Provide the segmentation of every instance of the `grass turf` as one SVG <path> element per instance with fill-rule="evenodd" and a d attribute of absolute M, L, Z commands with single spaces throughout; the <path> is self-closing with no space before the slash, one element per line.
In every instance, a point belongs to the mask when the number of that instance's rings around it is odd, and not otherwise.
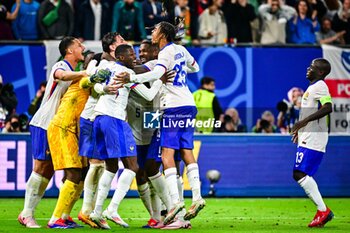
<path fill-rule="evenodd" d="M 189 231 L 193 233 L 198 232 L 257 232 L 261 233 L 282 232 L 288 233 L 305 232 L 310 232 L 335 233 L 339 232 L 350 233 L 350 198 L 331 198 L 325 200 L 327 204 L 333 211 L 335 215 L 334 219 L 321 229 L 308 228 L 307 226 L 314 216 L 316 209 L 309 199 L 297 199 L 287 198 L 283 199 L 277 198 L 269 199 L 257 198 L 259 199 L 247 198 L 226 198 L 224 199 L 207 199 L 207 206 L 197 217 L 191 221 L 193 229 L 189 230 L 177 230 L 181 232 L 185 232 Z M 17 217 L 23 205 L 23 199 L 0 199 L 0 232 L 37 232 L 60 231 L 74 231 L 74 233 L 100 231 L 86 226 L 80 229 L 63 230 L 59 229 L 26 229 L 17 222 Z M 111 232 L 136 232 L 159 231 L 155 229 L 145 229 L 139 228 L 147 222 L 148 216 L 139 199 L 125 199 L 121 204 L 119 212 L 125 221 L 129 223 L 130 228 L 125 229 L 115 225 L 110 222 Z M 56 200 L 45 198 L 40 202 L 36 215 L 39 224 L 45 226 L 52 213 Z M 82 204 L 81 198 L 72 211 L 73 218 L 75 219 Z M 189 206 L 191 200 L 187 199 L 185 204 Z"/>

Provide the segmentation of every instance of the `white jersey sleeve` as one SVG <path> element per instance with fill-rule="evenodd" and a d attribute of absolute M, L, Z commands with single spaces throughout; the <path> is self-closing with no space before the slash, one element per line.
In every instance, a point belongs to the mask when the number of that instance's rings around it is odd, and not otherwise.
<path fill-rule="evenodd" d="M 60 103 L 60 101 L 65 92 L 66 92 L 72 81 L 64 81 L 54 78 L 54 75 L 57 70 L 74 71 L 70 65 L 67 61 L 63 60 L 58 62 L 53 66 L 49 76 L 47 84 L 45 93 L 41 104 L 39 109 L 35 114 L 30 122 L 30 126 L 31 125 L 42 128 L 47 130 L 49 123 L 56 113 Z"/>

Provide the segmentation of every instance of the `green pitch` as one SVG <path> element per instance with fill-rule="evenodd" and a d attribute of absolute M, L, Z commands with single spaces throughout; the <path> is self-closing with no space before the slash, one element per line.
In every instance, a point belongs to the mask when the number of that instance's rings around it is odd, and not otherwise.
<path fill-rule="evenodd" d="M 325 199 L 326 203 L 334 212 L 335 218 L 322 229 L 309 229 L 307 226 L 312 219 L 316 211 L 314 206 L 309 199 L 282 199 L 276 198 L 270 199 L 234 198 L 229 199 L 207 199 L 207 206 L 197 217 L 191 221 L 192 225 L 192 230 L 179 230 L 176 232 L 189 232 L 194 233 L 198 232 L 202 233 L 207 232 L 249 232 L 253 233 L 262 232 L 266 233 L 277 232 L 289 233 L 300 232 L 310 232 L 335 233 L 339 232 L 350 233 L 350 199 Z M 23 203 L 23 199 L 0 199 L 0 232 L 34 232 L 67 231 L 76 233 L 87 232 L 99 232 L 102 230 L 91 229 L 87 226 L 80 229 L 65 230 L 57 229 L 26 229 L 17 222 L 17 216 L 22 208 Z M 143 229 L 139 227 L 143 225 L 148 221 L 148 216 L 139 199 L 125 199 L 120 207 L 120 213 L 124 220 L 129 223 L 130 228 L 124 229 L 109 222 L 112 229 L 110 232 L 133 232 L 162 231 L 154 229 Z M 39 205 L 36 215 L 39 224 L 45 226 L 52 213 L 56 200 L 44 198 Z M 76 205 L 72 212 L 75 219 L 83 201 L 81 199 Z M 186 203 L 188 207 L 191 201 L 187 199 Z"/>

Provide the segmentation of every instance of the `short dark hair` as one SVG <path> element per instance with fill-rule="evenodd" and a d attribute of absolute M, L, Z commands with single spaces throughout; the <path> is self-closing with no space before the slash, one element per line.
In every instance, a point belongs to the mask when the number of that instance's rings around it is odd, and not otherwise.
<path fill-rule="evenodd" d="M 115 56 L 116 58 L 121 55 L 125 55 L 126 53 L 129 49 L 133 49 L 133 47 L 131 45 L 127 44 L 122 44 L 118 46 L 117 47 L 115 51 Z"/>
<path fill-rule="evenodd" d="M 174 25 L 171 24 L 165 21 L 163 21 L 158 24 L 160 29 L 160 31 L 165 37 L 168 42 L 173 42 L 175 40 L 176 32 L 177 31 Z"/>
<path fill-rule="evenodd" d="M 61 41 L 59 45 L 59 50 L 62 57 L 65 57 L 66 56 L 67 48 L 73 44 L 75 39 L 76 39 L 75 37 L 67 36 L 68 37 L 64 37 Z"/>
<path fill-rule="evenodd" d="M 203 77 L 201 80 L 201 86 L 209 84 L 212 82 L 216 82 L 215 81 L 213 78 L 209 77 Z"/>
<path fill-rule="evenodd" d="M 110 50 L 109 46 L 116 42 L 115 38 L 117 37 L 115 36 L 121 35 L 117 32 L 109 32 L 103 36 L 102 41 L 102 45 L 103 51 L 109 53 L 110 51 Z"/>
<path fill-rule="evenodd" d="M 314 60 L 315 64 L 319 69 L 319 70 L 324 72 L 323 77 L 325 77 L 330 73 L 331 69 L 331 65 L 330 65 L 329 61 L 323 58 L 318 58 Z"/>

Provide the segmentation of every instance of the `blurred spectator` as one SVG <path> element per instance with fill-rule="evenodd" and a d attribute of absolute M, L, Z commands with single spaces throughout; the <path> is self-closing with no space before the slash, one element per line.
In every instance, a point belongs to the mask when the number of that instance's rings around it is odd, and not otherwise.
<path fill-rule="evenodd" d="M 142 5 L 138 2 L 133 1 L 135 0 L 123 0 L 125 1 L 120 1 L 116 3 L 114 7 L 113 14 L 112 32 L 118 32 L 122 35 L 125 40 L 134 41 L 141 41 L 142 39 L 146 39 L 146 33 L 143 18 Z"/>
<path fill-rule="evenodd" d="M 104 2 L 100 0 L 86 0 L 80 5 L 75 28 L 75 32 L 76 36 L 82 40 L 100 40 L 106 33 L 110 31 L 111 27 L 111 10 L 108 3 Z"/>
<path fill-rule="evenodd" d="M 322 22 L 321 21 L 325 15 L 326 16 L 328 10 L 323 0 L 307 0 L 309 4 L 311 10 L 317 12 L 317 18 L 318 22 Z"/>
<path fill-rule="evenodd" d="M 175 17 L 182 19 L 183 28 L 184 30 L 183 34 L 184 34 L 182 41 L 183 43 L 187 43 L 191 42 L 190 26 L 191 24 L 190 19 L 191 21 L 190 10 L 188 6 L 188 0 L 176 0 L 175 11 Z"/>
<path fill-rule="evenodd" d="M 217 98 L 214 93 L 215 87 L 215 81 L 213 78 L 207 77 L 203 77 L 201 81 L 201 88 L 193 93 L 194 98 L 195 102 L 198 112 L 196 118 L 199 121 L 204 121 L 209 120 L 214 118 L 216 120 L 220 120 L 220 117 L 223 112 Z M 211 133 L 213 130 L 213 128 L 203 127 L 201 128 L 197 128 L 198 131 L 204 133 Z"/>
<path fill-rule="evenodd" d="M 337 33 L 336 32 L 332 30 L 332 20 L 326 17 L 324 18 L 323 19 L 321 25 L 321 29 L 320 31 L 316 33 L 317 42 L 320 44 L 345 44 L 344 37 L 343 37 L 346 32 L 345 30 L 341 31 Z"/>
<path fill-rule="evenodd" d="M 343 31 L 344 29 L 346 32 L 344 36 L 345 41 L 346 45 L 350 43 L 350 0 L 344 0 L 343 3 L 338 11 L 334 16 L 333 21 L 333 27 L 334 31 L 339 32 Z"/>
<path fill-rule="evenodd" d="M 315 33 L 320 30 L 320 26 L 317 20 L 317 11 L 313 9 L 311 19 L 309 16 L 311 10 L 306 0 L 300 0 L 297 4 L 296 10 L 298 14 L 291 19 L 290 19 L 287 26 L 288 32 L 288 42 L 296 44 L 316 44 L 316 37 Z"/>
<path fill-rule="evenodd" d="M 256 15 L 253 6 L 246 1 L 248 0 L 232 0 L 227 2 L 223 8 L 224 10 L 227 25 L 228 29 L 228 34 L 229 42 L 234 42 L 236 39 L 238 43 L 248 43 L 253 41 L 252 34 L 251 22 L 256 18 Z"/>
<path fill-rule="evenodd" d="M 2 133 L 17 133 L 21 132 L 20 129 L 19 116 L 15 114 L 13 114 L 7 118 L 5 123 L 5 127 L 2 129 Z"/>
<path fill-rule="evenodd" d="M 278 129 L 275 124 L 275 118 L 271 111 L 264 111 L 260 119 L 257 120 L 256 126 L 253 127 L 252 130 L 253 133 L 277 133 L 278 131 Z"/>
<path fill-rule="evenodd" d="M 40 37 L 38 37 L 38 32 L 37 15 L 40 5 L 39 3 L 33 0 L 22 0 L 20 9 L 19 10 L 17 18 L 13 21 L 12 26 L 14 35 L 16 39 L 21 40 L 36 40 Z M 16 12 L 17 4 L 14 4 L 12 8 L 12 12 Z"/>
<path fill-rule="evenodd" d="M 262 4 L 259 8 L 259 12 L 262 22 L 262 27 L 261 44 L 273 44 L 277 43 L 284 44 L 286 43 L 286 27 L 287 21 L 293 17 L 296 13 L 296 10 L 292 7 L 286 5 L 282 5 L 281 0 L 272 0 L 267 4 Z"/>
<path fill-rule="evenodd" d="M 208 0 L 209 6 L 199 17 L 199 35 L 201 39 L 201 43 L 213 43 L 218 44 L 226 43 L 227 35 L 227 27 L 223 13 L 220 9 L 222 6 L 224 0 Z"/>
<path fill-rule="evenodd" d="M 299 117 L 299 113 L 301 105 L 302 95 L 303 97 L 304 91 L 300 88 L 296 87 L 292 87 L 288 92 L 288 100 L 285 99 L 278 103 L 277 105 L 277 109 L 279 112 L 277 119 L 277 125 L 282 133 L 290 133 L 291 130 L 296 122 L 298 121 Z"/>
<path fill-rule="evenodd" d="M 199 30 L 199 19 L 198 21 L 199 15 L 199 10 L 202 10 L 200 6 L 200 0 L 194 0 L 189 2 L 190 14 L 190 29 L 191 41 L 192 45 L 199 45 L 200 43 L 198 34 Z"/>
<path fill-rule="evenodd" d="M 37 90 L 35 98 L 32 101 L 28 109 L 28 113 L 32 116 L 34 116 L 34 115 L 39 108 L 41 104 L 42 100 L 43 99 L 46 88 L 46 86 L 47 82 L 45 81 L 41 83 L 39 89 Z"/>
<path fill-rule="evenodd" d="M 146 28 L 146 32 L 147 36 L 151 36 L 152 29 L 149 29 L 158 23 L 162 21 L 165 21 L 167 17 L 166 16 L 164 12 L 162 12 L 162 4 L 159 2 L 155 0 L 146 0 L 142 3 L 143 13 L 144 23 Z"/>
<path fill-rule="evenodd" d="M 7 117 L 12 114 L 15 113 L 18 102 L 14 89 L 13 85 L 11 83 L 3 84 L 3 80 L 1 74 L 0 76 L 0 128 L 4 127 L 4 124 Z"/>
<path fill-rule="evenodd" d="M 29 132 L 29 117 L 25 114 L 20 114 L 19 117 L 20 131 L 23 132 Z"/>
<path fill-rule="evenodd" d="M 238 111 L 234 108 L 229 108 L 225 111 L 225 115 L 223 117 L 223 122 L 220 129 L 215 131 L 218 132 L 237 133 L 242 133 L 247 132 L 247 127 L 243 124 L 242 124 Z"/>
<path fill-rule="evenodd" d="M 64 0 L 46 0 L 41 3 L 39 10 L 38 17 L 39 27 L 42 39 L 61 39 L 65 36 L 70 36 L 73 34 L 74 26 L 74 17 L 72 9 L 68 3 Z"/>
<path fill-rule="evenodd" d="M 10 11 L 12 4 L 8 4 L 11 2 L 9 1 L 4 1 L 6 2 L 1 1 L 0 4 L 0 40 L 13 40 L 14 38 L 11 27 L 11 21 L 15 20 L 17 17 L 20 8 L 20 4 L 21 0 L 16 0 L 16 8 L 10 14 Z"/>
<path fill-rule="evenodd" d="M 325 5 L 327 9 L 327 15 L 326 13 L 327 17 L 328 17 L 332 19 L 337 12 L 340 8 L 340 6 L 343 4 L 338 0 L 324 0 Z"/>

